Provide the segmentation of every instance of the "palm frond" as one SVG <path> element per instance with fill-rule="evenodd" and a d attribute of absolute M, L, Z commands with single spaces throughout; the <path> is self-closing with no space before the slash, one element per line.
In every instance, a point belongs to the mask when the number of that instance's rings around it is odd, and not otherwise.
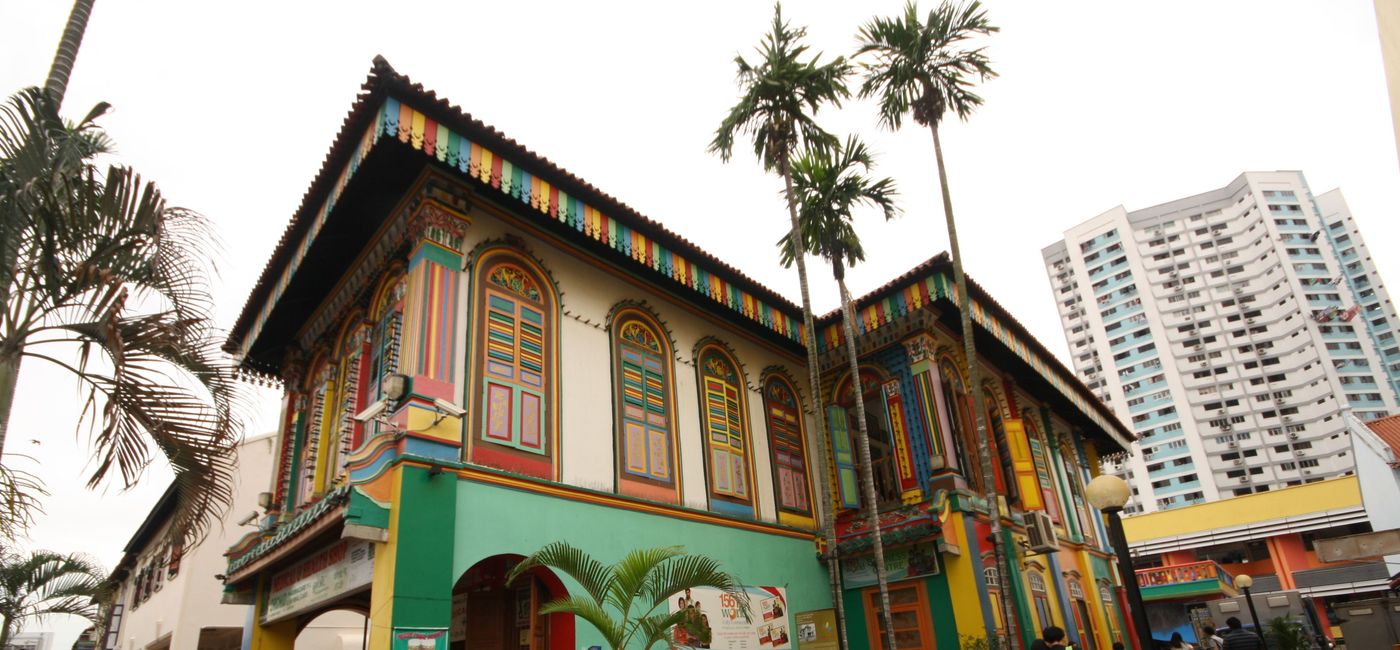
<path fill-rule="evenodd" d="M 95 122 L 108 108 L 100 103 L 77 124 L 64 123 L 51 99 L 38 88 L 17 93 L 0 111 L 0 242 L 0 356 L 39 358 L 73 372 L 88 395 L 78 423 L 93 426 L 94 468 L 88 485 L 96 486 L 112 475 L 126 488 L 135 483 L 158 452 L 174 466 L 178 499 L 173 532 L 194 544 L 231 501 L 232 446 L 239 438 L 250 399 L 237 382 L 233 364 L 219 349 L 221 338 L 213 325 L 210 280 L 215 271 L 210 255 L 216 240 L 207 219 L 195 212 L 169 207 L 158 188 L 127 167 L 111 166 L 100 172 L 93 158 L 112 145 Z M 71 362 L 44 351 L 47 343 L 77 343 L 78 355 Z M 128 305 L 155 303 L 155 313 L 135 314 Z"/>
<path fill-rule="evenodd" d="M 630 646 L 648 650 L 658 643 L 665 643 L 667 647 L 674 648 L 672 630 L 679 625 L 703 644 L 711 642 L 710 629 L 700 624 L 694 610 L 686 609 L 666 614 L 659 614 L 638 618 L 634 632 L 642 635 L 640 643 L 629 644 Z"/>
<path fill-rule="evenodd" d="M 684 552 L 680 546 L 645 548 L 632 550 L 611 569 L 613 578 L 607 596 L 607 603 L 627 615 L 635 599 L 647 588 L 653 573 L 669 560 L 682 556 Z"/>
<path fill-rule="evenodd" d="M 589 598 L 576 595 L 570 595 L 545 603 L 539 610 L 539 614 L 567 613 L 582 619 L 594 627 L 599 632 L 612 648 L 623 648 L 624 633 L 598 602 Z"/>
<path fill-rule="evenodd" d="M 565 542 L 559 541 L 545 546 L 513 567 L 505 579 L 508 585 L 527 571 L 536 567 L 545 566 L 564 572 L 577 582 L 599 606 L 605 603 L 615 578 L 610 568 L 594 559 L 585 552 L 572 546 Z"/>
<path fill-rule="evenodd" d="M 858 30 L 859 47 L 856 56 L 871 59 L 860 63 L 864 76 L 858 93 L 861 98 L 878 97 L 880 124 L 892 130 L 900 128 L 905 115 L 911 113 L 916 122 L 925 126 L 939 123 L 949 110 L 965 120 L 984 100 L 972 90 L 976 83 L 997 76 L 983 47 L 965 47 L 965 41 L 1000 31 L 990 21 L 980 2 L 955 3 L 945 0 L 921 19 L 914 0 L 910 0 L 898 16 L 873 18 Z"/>
<path fill-rule="evenodd" d="M 736 78 L 741 88 L 740 98 L 723 120 L 708 148 L 726 162 L 730 159 L 737 135 L 752 137 L 754 154 L 766 169 L 773 170 L 781 167 L 793 151 L 808 144 L 831 143 L 836 139 L 816 123 L 814 117 L 823 104 L 838 106 L 851 95 L 845 81 L 854 68 L 841 55 L 823 64 L 820 53 L 803 60 L 808 48 L 800 43 L 807 33 L 805 28 L 794 28 L 782 18 L 781 5 L 776 5 L 770 29 L 757 49 L 758 63 L 752 65 L 741 55 L 735 56 Z"/>
<path fill-rule="evenodd" d="M 804 249 L 833 263 L 838 272 L 865 259 L 864 247 L 854 229 L 854 210 L 862 204 L 879 208 L 887 220 L 899 216 L 900 210 L 896 204 L 897 190 L 891 178 L 874 179 L 867 174 L 874 164 L 874 156 L 863 142 L 852 136 L 842 145 L 835 147 L 810 148 L 792 162 L 793 189 L 798 203 L 799 223 Z M 789 232 L 779 240 L 780 258 L 785 267 L 794 263 L 795 251 Z"/>
<path fill-rule="evenodd" d="M 22 536 L 34 522 L 36 515 L 44 513 L 40 498 L 49 495 L 40 478 L 26 471 L 17 469 L 5 464 L 0 464 L 0 539 L 11 543 Z M 5 456 L 10 463 L 16 458 L 26 458 L 21 455 L 12 453 Z"/>
<path fill-rule="evenodd" d="M 105 571 L 95 560 L 80 554 L 65 555 L 48 551 L 35 551 L 28 555 L 7 554 L 0 557 L 0 616 L 4 621 L 0 636 L 7 639 L 18 627 L 31 620 L 57 614 L 79 615 L 93 621 L 99 608 L 93 599 L 104 591 Z"/>
<path fill-rule="evenodd" d="M 748 598 L 742 587 L 733 576 L 723 571 L 718 562 L 708 556 L 698 555 L 684 555 L 656 568 L 649 576 L 643 594 L 651 607 L 656 607 L 668 602 L 669 598 L 688 589 L 700 587 L 711 587 L 716 588 L 733 597 L 741 603 L 741 609 L 748 615 Z"/>

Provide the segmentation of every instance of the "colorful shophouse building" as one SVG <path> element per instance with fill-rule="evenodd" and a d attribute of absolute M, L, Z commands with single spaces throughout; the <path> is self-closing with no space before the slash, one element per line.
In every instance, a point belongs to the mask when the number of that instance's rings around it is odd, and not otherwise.
<path fill-rule="evenodd" d="M 937 256 L 859 302 L 859 382 L 847 375 L 834 315 L 818 320 L 825 400 L 811 408 L 799 309 L 789 301 L 400 75 L 379 58 L 322 167 L 273 254 L 228 342 L 247 371 L 285 387 L 284 413 L 265 526 L 229 550 L 226 599 L 255 604 L 249 648 L 289 650 L 302 623 L 329 609 L 354 609 L 369 616 L 369 647 L 567 650 L 600 644 L 594 631 L 566 616 L 535 614 L 538 603 L 565 594 L 569 579 L 542 569 L 508 587 L 502 576 L 518 559 L 551 541 L 565 540 L 608 562 L 637 547 L 678 544 L 716 558 L 746 584 L 773 588 L 790 614 L 833 607 L 817 531 L 821 485 L 833 486 L 851 648 L 875 648 L 869 544 L 851 451 L 849 416 L 858 394 L 870 410 L 876 475 L 901 649 L 949 647 L 1003 625 L 997 593 L 1011 590 L 1026 639 L 1043 625 L 1058 624 L 1091 649 L 1129 638 L 1100 518 L 1087 509 L 1082 491 L 1100 455 L 1127 449 L 1126 431 L 1076 379 L 978 287 L 971 291 L 997 461 L 993 477 L 980 477 L 957 320 L 964 299 L 953 290 L 947 256 Z M 977 495 L 983 479 L 1000 486 L 1013 575 L 999 576 L 991 560 L 987 503 Z M 815 441 L 829 430 L 835 458 L 819 458 Z"/>

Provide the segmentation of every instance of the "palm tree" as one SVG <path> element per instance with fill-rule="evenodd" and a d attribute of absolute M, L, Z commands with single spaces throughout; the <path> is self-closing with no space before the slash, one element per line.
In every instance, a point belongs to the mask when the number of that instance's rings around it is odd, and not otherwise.
<path fill-rule="evenodd" d="M 104 589 L 105 571 L 93 561 L 81 555 L 65 555 L 47 551 L 36 551 L 27 556 L 7 555 L 0 557 L 0 634 L 0 648 L 8 647 L 8 642 L 28 621 L 56 614 L 64 614 L 81 616 L 95 622 L 98 609 L 97 598 Z"/>
<path fill-rule="evenodd" d="M 693 619 L 690 610 L 667 612 L 670 599 L 689 589 L 708 587 L 720 590 L 736 599 L 747 621 L 749 599 L 735 577 L 721 570 L 717 562 L 707 556 L 686 554 L 680 546 L 640 549 L 629 552 L 618 564 L 605 565 L 566 542 L 555 542 L 544 547 L 515 566 L 505 578 L 508 584 L 535 567 L 548 567 L 567 574 L 584 590 L 583 594 L 572 594 L 544 604 L 539 614 L 566 613 L 582 619 L 598 630 L 611 650 L 635 649 L 648 650 L 658 643 L 669 644 L 671 630 L 678 625 L 699 634 L 707 633 Z"/>
<path fill-rule="evenodd" d="M 45 89 L 53 99 L 55 106 L 61 105 L 69 79 L 85 30 L 95 0 L 75 0 L 62 37 L 45 84 Z"/>
<path fill-rule="evenodd" d="M 984 100 L 972 90 L 973 82 L 996 76 L 982 47 L 967 47 L 967 40 L 997 32 L 977 0 L 958 5 L 946 0 L 922 19 L 913 0 L 909 0 L 902 14 L 889 18 L 875 18 L 859 29 L 860 46 L 857 56 L 869 55 L 874 61 L 862 65 L 865 75 L 859 92 L 862 98 L 878 96 L 880 125 L 898 131 L 906 114 L 911 114 L 915 122 L 931 130 L 957 291 L 963 302 L 959 310 L 978 435 L 984 444 L 978 445 L 984 494 L 989 505 L 994 548 L 1000 575 L 1011 576 L 1003 542 L 991 452 L 971 317 L 971 301 L 964 272 L 938 127 L 949 111 L 964 121 Z M 1008 637 L 1017 638 L 1016 618 L 1009 590 L 1001 590 Z"/>
<path fill-rule="evenodd" d="M 851 136 L 844 145 L 811 147 L 792 164 L 794 195 L 799 208 L 801 240 L 794 239 L 790 234 L 780 240 L 781 259 L 786 267 L 796 261 L 799 250 L 808 250 L 829 262 L 839 291 L 849 371 L 855 387 L 856 405 L 857 454 L 861 467 L 862 490 L 870 524 L 887 648 L 896 648 L 891 617 L 882 536 L 879 523 L 879 511 L 855 343 L 853 305 L 845 280 L 846 269 L 866 258 L 863 247 L 853 227 L 853 209 L 863 204 L 879 207 L 887 220 L 899 214 L 893 199 L 896 193 L 893 181 L 887 178 L 876 181 L 865 175 L 873 167 L 873 157 L 864 144 Z"/>
<path fill-rule="evenodd" d="M 72 372 L 87 396 L 78 421 L 92 425 L 93 467 L 88 486 L 95 487 L 115 471 L 124 488 L 137 483 L 157 448 L 173 466 L 180 501 L 172 530 L 193 544 L 230 501 L 232 493 L 232 445 L 241 438 L 241 412 L 246 403 L 232 363 L 219 351 L 220 336 L 213 326 L 207 251 L 214 247 L 211 225 L 198 213 L 167 206 L 158 189 L 125 167 L 97 168 L 94 158 L 110 150 L 110 142 L 94 122 L 107 108 L 100 104 L 76 125 L 63 122 L 52 97 L 40 88 L 23 90 L 0 108 L 0 330 L 0 450 L 3 444 L 22 359 L 38 360 Z"/>
<path fill-rule="evenodd" d="M 837 105 L 850 94 L 845 81 L 852 68 L 842 56 L 821 64 L 819 54 L 803 60 L 808 47 L 800 43 L 806 33 L 805 28 L 794 28 L 782 18 L 780 4 L 776 4 L 771 29 L 757 49 L 760 61 L 752 65 L 739 54 L 735 58 L 741 95 L 722 122 L 707 150 L 729 162 L 737 135 L 751 135 L 755 154 L 766 171 L 775 171 L 784 179 L 784 194 L 789 212 L 790 232 L 795 238 L 799 227 L 790 166 L 792 154 L 805 144 L 834 143 L 836 139 L 817 125 L 814 116 L 824 104 Z M 809 414 L 817 414 L 822 402 L 814 323 L 804 251 L 799 237 L 795 257 L 799 279 L 809 386 Z M 844 608 L 839 579 L 839 563 L 836 555 L 835 518 L 827 473 L 814 472 L 818 479 L 829 579 L 843 650 L 847 648 Z M 832 463 L 822 417 L 816 416 L 816 450 L 823 466 Z"/>

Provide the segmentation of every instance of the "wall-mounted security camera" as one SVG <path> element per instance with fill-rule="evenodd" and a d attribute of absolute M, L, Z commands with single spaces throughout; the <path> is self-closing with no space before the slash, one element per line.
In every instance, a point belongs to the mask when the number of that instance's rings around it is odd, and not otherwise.
<path fill-rule="evenodd" d="M 374 420 L 386 411 L 388 407 L 388 401 L 385 399 L 380 399 L 353 416 L 356 421 L 363 422 L 368 422 Z"/>
<path fill-rule="evenodd" d="M 462 407 L 450 401 L 440 398 L 435 398 L 434 403 L 437 410 L 442 414 L 460 418 L 466 415 L 467 411 Z"/>
<path fill-rule="evenodd" d="M 255 511 L 250 513 L 238 522 L 238 526 L 247 526 L 251 524 L 256 521 L 259 517 L 259 513 Z"/>

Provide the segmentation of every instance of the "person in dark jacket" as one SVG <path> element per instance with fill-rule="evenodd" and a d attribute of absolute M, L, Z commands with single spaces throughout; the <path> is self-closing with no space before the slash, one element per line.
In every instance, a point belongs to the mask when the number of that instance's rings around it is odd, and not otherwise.
<path fill-rule="evenodd" d="M 1042 634 L 1042 638 L 1036 640 L 1032 643 L 1031 650 L 1047 650 L 1053 648 L 1064 648 L 1067 650 L 1073 650 L 1073 646 L 1068 643 L 1065 631 L 1057 626 L 1050 626 L 1043 629 Z"/>
<path fill-rule="evenodd" d="M 1231 617 L 1226 620 L 1227 628 L 1226 633 L 1221 637 L 1224 639 L 1223 650 L 1266 650 L 1257 634 L 1243 629 L 1241 622 L 1237 617 Z"/>

